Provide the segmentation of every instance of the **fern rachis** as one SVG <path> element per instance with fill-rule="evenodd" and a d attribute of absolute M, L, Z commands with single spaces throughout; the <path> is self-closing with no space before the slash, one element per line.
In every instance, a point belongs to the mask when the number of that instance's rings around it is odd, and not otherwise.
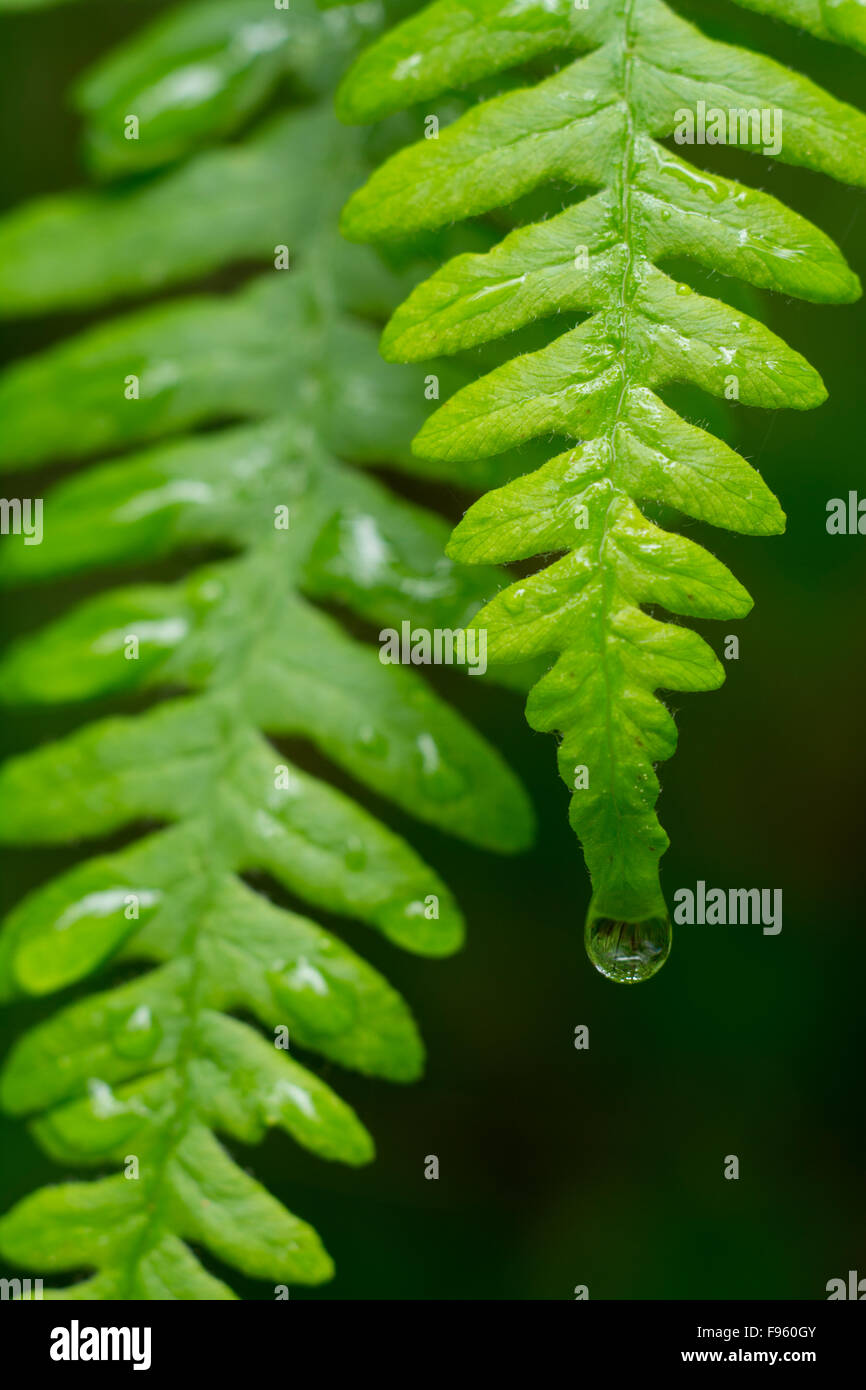
<path fill-rule="evenodd" d="M 471 107 L 449 127 L 395 155 L 349 201 L 342 225 L 353 240 L 382 240 L 504 206 L 553 179 L 599 191 L 543 221 L 520 227 L 487 253 L 455 257 L 416 289 L 387 325 L 382 353 L 397 362 L 466 350 L 563 310 L 590 316 L 539 351 L 514 358 L 451 397 L 425 424 L 414 443 L 419 456 L 458 464 L 498 454 L 540 436 L 565 435 L 571 446 L 534 473 L 514 479 L 474 504 L 454 533 L 449 552 L 464 562 L 507 562 L 550 553 L 562 557 L 500 593 L 474 620 L 486 629 L 492 662 L 554 656 L 555 663 L 530 694 L 526 715 L 533 727 L 560 735 L 559 764 L 594 885 L 585 934 L 590 957 L 604 974 L 629 982 L 653 975 L 669 953 L 670 929 L 658 864 L 668 842 L 654 811 L 659 789 L 655 765 L 673 753 L 677 730 L 657 691 L 714 690 L 724 677 L 709 644 L 688 628 L 648 613 L 651 604 L 679 617 L 741 619 L 752 602 L 738 581 L 702 547 L 649 521 L 646 504 L 660 503 L 689 517 L 756 536 L 782 532 L 785 516 L 756 471 L 719 439 L 681 418 L 658 393 L 676 381 L 764 408 L 820 406 L 826 391 L 815 369 L 757 320 L 666 276 L 658 262 L 681 256 L 754 285 L 821 302 L 848 302 L 859 295 L 859 282 L 829 238 L 770 196 L 696 168 L 666 143 L 699 102 L 734 113 L 771 107 L 785 115 L 781 158 L 859 185 L 865 182 L 866 118 L 762 55 L 711 41 L 658 0 L 602 0 L 581 8 L 565 2 L 512 6 L 499 0 L 441 0 L 373 44 L 343 82 L 337 108 L 346 121 L 370 120 L 564 47 L 589 52 L 550 77 Z M 764 0 L 754 6 L 830 38 L 864 46 L 861 11 Z"/>

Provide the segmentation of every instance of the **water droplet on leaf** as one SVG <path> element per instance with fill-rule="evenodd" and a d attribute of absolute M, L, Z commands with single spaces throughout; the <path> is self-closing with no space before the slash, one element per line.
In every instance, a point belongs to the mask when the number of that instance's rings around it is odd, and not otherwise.
<path fill-rule="evenodd" d="M 433 800 L 440 802 L 454 800 L 461 796 L 466 788 L 465 778 L 455 769 L 441 766 L 434 771 L 425 774 L 423 785 L 424 793 Z"/>
<path fill-rule="evenodd" d="M 388 742 L 383 733 L 371 725 L 365 724 L 358 730 L 355 741 L 358 749 L 368 756 L 380 758 L 384 757 L 388 750 Z"/>
<path fill-rule="evenodd" d="M 427 732 L 418 736 L 416 744 L 420 758 L 421 782 L 423 793 L 435 801 L 454 800 L 466 791 L 466 783 L 463 774 L 455 767 L 443 762 L 439 747 L 432 735 Z"/>
<path fill-rule="evenodd" d="M 533 605 L 537 611 L 543 614 L 548 614 L 557 610 L 563 606 L 562 594 L 558 588 L 552 587 L 548 588 L 538 585 L 533 589 L 532 598 Z"/>
<path fill-rule="evenodd" d="M 141 1005 L 132 1011 L 120 1016 L 110 1024 L 112 1046 L 115 1052 L 122 1057 L 133 1060 L 144 1060 L 153 1054 L 161 1041 L 163 1034 L 162 1028 L 146 1005 Z"/>
<path fill-rule="evenodd" d="M 503 605 L 508 612 L 515 615 L 519 614 L 523 611 L 526 599 L 526 587 L 519 587 L 506 590 L 502 595 L 502 601 Z"/>
<path fill-rule="evenodd" d="M 320 960 L 314 962 L 302 954 L 293 965 L 279 966 L 267 972 L 267 980 L 275 1000 L 280 1007 L 286 1010 L 288 1020 L 298 1028 L 312 1035 L 333 1036 L 344 1032 L 353 1026 L 357 1012 L 357 995 L 351 982 L 342 980 L 326 968 Z"/>
<path fill-rule="evenodd" d="M 367 852 L 359 837 L 351 837 L 348 842 L 344 857 L 344 861 L 347 868 L 353 871 L 358 871 L 364 867 L 367 861 Z"/>

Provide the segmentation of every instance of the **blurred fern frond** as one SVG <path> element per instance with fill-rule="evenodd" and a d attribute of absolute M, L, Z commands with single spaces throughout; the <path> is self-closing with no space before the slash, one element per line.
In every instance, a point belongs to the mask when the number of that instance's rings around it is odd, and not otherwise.
<path fill-rule="evenodd" d="M 383 21 L 378 3 L 321 13 L 307 0 L 282 11 L 248 0 L 176 9 L 106 60 L 78 86 L 89 165 L 104 187 L 42 199 L 0 219 L 0 302 L 7 317 L 94 309 L 120 300 L 160 296 L 16 363 L 0 375 L 0 465 L 29 487 L 27 470 L 88 459 L 45 492 L 41 545 L 7 537 L 0 561 L 5 588 L 110 568 L 146 566 L 148 579 L 101 590 L 10 645 L 0 661 L 0 699 L 9 707 L 120 701 L 120 710 L 9 760 L 0 772 L 0 839 L 9 846 L 67 845 L 123 834 L 125 843 L 84 860 L 24 898 L 0 932 L 0 991 L 7 1000 L 79 986 L 72 1001 L 20 1038 L 4 1065 L 0 1093 L 4 1109 L 31 1117 L 35 1137 L 64 1167 L 92 1165 L 101 1177 L 42 1188 L 0 1219 L 0 1255 L 29 1269 L 82 1277 L 50 1296 L 87 1299 L 225 1299 L 235 1294 L 206 1257 L 276 1285 L 327 1280 L 333 1266 L 316 1232 L 242 1169 L 222 1141 L 254 1142 L 275 1125 L 321 1157 L 359 1165 L 372 1157 L 372 1141 L 353 1111 L 286 1044 L 365 1074 L 409 1082 L 423 1067 L 423 1045 L 406 1003 L 375 969 L 302 911 L 279 905 L 261 890 L 263 875 L 302 907 L 359 920 L 406 950 L 439 957 L 459 947 L 464 926 L 451 892 L 416 852 L 360 803 L 365 788 L 422 820 L 494 851 L 525 846 L 532 820 L 523 792 L 500 757 L 411 669 L 386 666 L 340 615 L 371 625 L 462 628 L 496 584 L 491 574 L 471 577 L 444 557 L 445 524 L 355 465 L 417 469 L 405 444 L 426 416 L 425 377 L 417 367 L 395 377 L 377 355 L 377 327 L 408 286 L 371 251 L 342 244 L 335 231 L 338 207 L 364 174 L 363 139 L 340 129 L 322 100 L 355 44 Z M 353 781 L 358 797 L 305 770 L 271 738 L 302 739 Z M 192 281 L 232 265 L 240 287 L 188 294 Z M 290 104 L 247 130 L 251 118 L 282 89 Z M 95 970 L 108 975 L 97 994 L 80 989 Z"/>

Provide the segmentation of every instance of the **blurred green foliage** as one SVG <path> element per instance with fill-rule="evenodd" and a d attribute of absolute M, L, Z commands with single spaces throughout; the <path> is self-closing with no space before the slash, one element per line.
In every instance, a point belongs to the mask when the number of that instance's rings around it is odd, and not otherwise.
<path fill-rule="evenodd" d="M 680 752 L 664 772 L 661 804 L 673 845 L 662 868 L 665 892 L 696 883 L 780 886 L 785 893 L 785 927 L 777 938 L 746 928 L 681 927 L 667 968 L 649 987 L 619 990 L 587 968 L 580 938 L 588 893 L 548 741 L 526 729 L 518 697 L 443 675 L 440 686 L 502 746 L 534 794 L 542 828 L 534 852 L 504 864 L 447 842 L 434 830 L 413 833 L 418 848 L 459 888 L 470 931 L 464 953 L 439 965 L 386 955 L 390 978 L 412 1000 L 431 1054 L 424 1087 L 394 1093 L 353 1080 L 340 1085 L 378 1139 L 379 1162 L 362 1172 L 338 1173 L 272 1139 L 250 1156 L 260 1180 L 328 1232 L 339 1275 L 314 1298 L 570 1298 L 575 1284 L 588 1283 L 591 1298 L 824 1298 L 827 1279 L 866 1266 L 862 1092 L 863 1014 L 858 969 L 863 941 L 864 631 L 866 627 L 863 539 L 826 534 L 826 501 L 866 486 L 861 444 L 866 307 L 807 307 L 762 296 L 765 321 L 814 361 L 831 391 L 828 404 L 808 416 L 737 410 L 736 443 L 779 495 L 789 519 L 785 537 L 759 541 L 692 530 L 742 576 L 757 605 L 740 630 L 741 656 L 720 693 L 676 701 Z M 3 197 L 7 203 L 79 182 L 75 125 L 65 106 L 68 82 L 115 39 L 139 26 L 143 5 L 100 3 L 2 19 Z M 771 51 L 848 101 L 862 98 L 862 59 L 711 0 L 680 4 L 714 35 Z M 766 162 L 761 184 L 828 232 L 862 275 L 866 262 L 864 194 Z M 57 1172 L 17 1124 L 0 1120 L 4 1196 L 15 1198 Z M 7 858 L 3 893 L 8 903 L 75 856 L 24 852 Z M 71 726 L 75 718 L 50 712 L 3 719 L 7 748 L 24 749 Z M 8 632 L 26 631 L 56 611 L 59 591 L 45 589 L 5 613 Z M 67 320 L 15 326 L 5 334 L 9 358 L 52 341 L 73 324 Z M 708 165 L 743 179 L 754 164 L 730 150 L 706 151 Z M 464 498 L 417 484 L 416 493 L 457 518 Z M 42 1011 L 27 1004 L 3 1018 L 4 1042 Z M 724 1156 L 740 1155 L 740 1181 L 723 1180 Z M 423 1180 L 424 1155 L 440 1157 L 440 1181 Z M 578 1024 L 590 1027 L 589 1052 L 572 1047 Z M 366 955 L 384 965 L 387 947 L 363 941 Z M 83 587 L 65 584 L 63 603 Z"/>

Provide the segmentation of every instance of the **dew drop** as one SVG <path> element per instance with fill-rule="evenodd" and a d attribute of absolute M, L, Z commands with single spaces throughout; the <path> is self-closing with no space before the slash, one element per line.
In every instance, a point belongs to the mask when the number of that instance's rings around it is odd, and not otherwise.
<path fill-rule="evenodd" d="M 112 1046 L 115 1052 L 122 1057 L 132 1060 L 144 1060 L 154 1053 L 162 1038 L 162 1028 L 146 1005 L 141 1005 L 132 1011 L 119 1017 L 110 1024 Z"/>
<path fill-rule="evenodd" d="M 358 871 L 365 867 L 367 860 L 367 852 L 360 838 L 352 835 L 348 841 L 344 857 L 344 861 L 347 868 L 352 871 Z"/>
<path fill-rule="evenodd" d="M 285 1010 L 289 1021 L 309 1035 L 336 1036 L 353 1027 L 357 1011 L 357 997 L 351 981 L 344 981 L 327 969 L 325 963 L 302 955 L 291 965 L 278 964 L 265 975 L 276 1003 Z"/>
<path fill-rule="evenodd" d="M 585 944 L 588 956 L 597 970 L 610 980 L 626 984 L 642 982 L 657 973 L 667 959 L 672 943 L 672 930 L 669 918 L 662 915 L 639 922 L 627 922 L 613 918 L 589 915 L 585 930 Z"/>
<path fill-rule="evenodd" d="M 425 733 L 418 736 L 415 743 L 418 750 L 421 778 L 421 786 L 424 794 L 434 801 L 443 802 L 459 798 L 466 790 L 466 782 L 462 773 L 455 767 L 443 761 L 438 745 L 432 735 Z"/>
<path fill-rule="evenodd" d="M 388 742 L 384 734 L 371 725 L 365 724 L 359 728 L 355 740 L 357 748 L 367 756 L 379 758 L 383 758 L 388 750 Z"/>
<path fill-rule="evenodd" d="M 562 593 L 555 587 L 545 588 L 538 586 L 535 591 L 534 597 L 536 609 L 543 614 L 549 614 L 558 610 L 563 606 Z"/>
<path fill-rule="evenodd" d="M 466 790 L 466 784 L 462 774 L 455 769 L 450 767 L 441 766 L 435 770 L 425 774 L 423 784 L 424 793 L 434 801 L 441 802 L 453 801 L 459 798 Z"/>
<path fill-rule="evenodd" d="M 677 295 L 685 297 L 691 295 L 693 291 L 689 285 L 685 283 L 679 283 L 676 287 L 676 291 Z"/>
<path fill-rule="evenodd" d="M 510 588 L 502 593 L 502 603 L 506 610 L 513 615 L 517 615 L 523 612 L 526 599 L 526 591 L 525 587 Z"/>
<path fill-rule="evenodd" d="M 90 1078 L 87 1083 L 87 1090 L 91 1113 L 96 1120 L 105 1120 L 134 1113 L 132 1105 L 126 1102 L 121 1102 L 107 1083 L 98 1078 Z"/>

